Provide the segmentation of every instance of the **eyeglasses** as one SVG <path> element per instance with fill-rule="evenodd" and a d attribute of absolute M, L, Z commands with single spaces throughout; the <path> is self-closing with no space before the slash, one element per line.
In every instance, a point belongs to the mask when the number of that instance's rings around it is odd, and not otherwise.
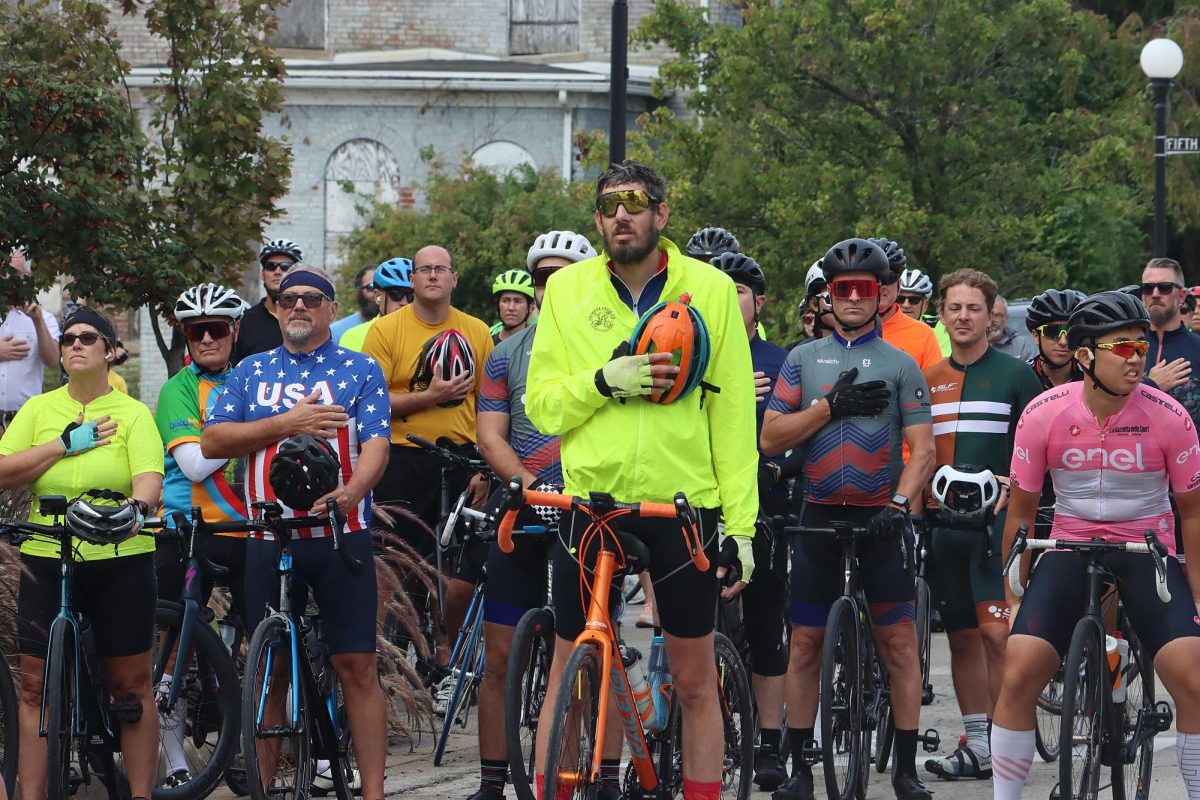
<path fill-rule="evenodd" d="M 1174 282 L 1154 282 L 1152 283 L 1142 283 L 1140 289 L 1141 295 L 1151 295 L 1156 289 L 1160 295 L 1168 295 L 1184 287 Z"/>
<path fill-rule="evenodd" d="M 1108 350 L 1121 359 L 1130 359 L 1135 356 L 1144 358 L 1148 352 L 1149 342 L 1145 340 L 1122 340 L 1120 341 L 1102 343 L 1098 343 L 1094 346 L 1098 349 Z"/>
<path fill-rule="evenodd" d="M 898 296 L 897 303 L 903 305 L 920 305 L 925 300 L 925 296 L 915 295 L 905 295 L 903 294 Z"/>
<path fill-rule="evenodd" d="M 363 292 L 375 292 L 377 291 L 372 282 L 367 284 L 357 286 L 358 291 Z"/>
<path fill-rule="evenodd" d="M 1047 323 L 1036 327 L 1035 329 L 1041 337 L 1056 340 L 1061 338 L 1067 335 L 1068 325 L 1064 322 L 1058 323 Z"/>
<path fill-rule="evenodd" d="M 214 341 L 228 337 L 232 332 L 232 326 L 228 321 L 220 320 L 210 320 L 210 321 L 187 324 L 184 329 L 187 339 L 192 342 L 201 342 L 207 333 Z"/>
<path fill-rule="evenodd" d="M 103 337 L 98 333 L 91 331 L 78 334 L 62 334 L 60 338 L 60 348 L 72 347 L 77 340 L 86 346 L 92 346 Z"/>
<path fill-rule="evenodd" d="M 596 199 L 596 210 L 604 216 L 610 218 L 616 215 L 618 206 L 623 205 L 628 213 L 632 215 L 640 213 L 662 201 L 643 190 L 623 190 L 603 193 Z"/>
<path fill-rule="evenodd" d="M 278 296 L 277 302 L 280 307 L 288 310 L 292 309 L 301 301 L 306 309 L 315 309 L 320 307 L 324 301 L 330 299 L 321 293 L 307 293 L 301 294 L 285 293 Z"/>
<path fill-rule="evenodd" d="M 444 275 L 455 271 L 452 267 L 445 265 L 422 265 L 424 266 L 414 268 L 412 272 L 424 276 L 428 276 L 433 273 L 440 275 Z"/>
<path fill-rule="evenodd" d="M 282 261 L 268 261 L 263 267 L 263 271 L 280 271 L 287 272 L 296 262 Z"/>
<path fill-rule="evenodd" d="M 388 289 L 383 290 L 388 298 L 394 302 L 412 302 L 414 295 L 413 290 L 395 289 Z"/>
<path fill-rule="evenodd" d="M 856 292 L 859 298 L 866 299 L 877 297 L 879 289 L 879 282 L 873 279 L 843 279 L 836 280 L 829 284 L 829 290 L 836 299 L 848 299 Z"/>

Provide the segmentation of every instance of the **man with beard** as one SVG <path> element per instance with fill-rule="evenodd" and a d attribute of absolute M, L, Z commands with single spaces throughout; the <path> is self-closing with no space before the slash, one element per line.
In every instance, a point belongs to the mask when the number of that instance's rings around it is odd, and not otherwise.
<path fill-rule="evenodd" d="M 288 270 L 303 259 L 303 251 L 297 243 L 283 239 L 268 241 L 260 250 L 259 259 L 262 269 L 261 275 L 265 294 L 261 301 L 247 310 L 241 321 L 240 331 L 236 341 L 231 361 L 235 365 L 249 355 L 263 352 L 280 346 L 283 340 L 277 315 L 278 311 L 275 299 L 279 291 L 280 283 Z"/>
<path fill-rule="evenodd" d="M 373 282 L 376 265 L 368 264 L 360 268 L 356 273 L 354 278 L 356 311 L 336 321 L 331 327 L 330 333 L 334 341 L 340 343 L 343 335 L 349 329 L 375 318 L 379 313 L 381 304 L 378 300 L 378 293 Z"/>
<path fill-rule="evenodd" d="M 609 492 L 617 501 L 670 503 L 682 491 L 698 514 L 701 544 L 713 564 L 705 573 L 696 568 L 676 519 L 636 519 L 621 527 L 646 543 L 675 691 L 682 707 L 683 793 L 685 800 L 718 800 L 723 774 L 723 725 L 716 685 L 713 632 L 718 591 L 716 562 L 718 518 L 738 547 L 744 581 L 750 581 L 754 566 L 752 548 L 758 504 L 753 371 L 748 341 L 733 281 L 725 274 L 681 253 L 675 244 L 660 236 L 669 218 L 665 183 L 655 171 L 634 159 L 611 164 L 597 179 L 595 224 L 604 241 L 604 254 L 562 268 L 549 279 L 531 355 L 525 413 L 541 433 L 561 436 L 561 458 L 566 494 L 586 497 L 591 492 Z M 707 329 L 712 353 L 702 386 L 668 404 L 652 402 L 648 396 L 685 378 L 666 351 L 629 356 L 629 336 L 640 318 L 664 301 L 675 301 L 686 292 Z M 580 561 L 591 561 L 592 547 L 576 553 L 588 518 L 576 513 L 562 518 L 553 567 L 556 645 L 544 708 L 552 708 L 573 639 L 584 629 L 584 609 L 580 595 Z M 549 725 L 538 727 L 538 770 L 543 770 Z"/>
<path fill-rule="evenodd" d="M 1200 376 L 1193 376 L 1193 364 L 1200 362 L 1200 336 L 1192 332 L 1181 316 L 1185 293 L 1183 272 L 1179 263 L 1171 258 L 1154 258 L 1147 263 L 1142 273 L 1141 298 L 1148 311 L 1151 323 L 1150 346 L 1146 361 L 1148 376 L 1159 389 L 1171 395 L 1184 407 L 1195 422 L 1200 422 Z"/>

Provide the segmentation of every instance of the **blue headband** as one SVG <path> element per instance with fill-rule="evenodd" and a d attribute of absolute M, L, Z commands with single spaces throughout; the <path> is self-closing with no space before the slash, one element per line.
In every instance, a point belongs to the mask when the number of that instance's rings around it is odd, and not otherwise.
<path fill-rule="evenodd" d="M 281 294 L 290 288 L 301 286 L 305 286 L 317 289 L 331 300 L 335 300 L 335 289 L 331 282 L 317 273 L 305 270 L 292 269 L 286 273 L 280 283 L 278 292 Z"/>

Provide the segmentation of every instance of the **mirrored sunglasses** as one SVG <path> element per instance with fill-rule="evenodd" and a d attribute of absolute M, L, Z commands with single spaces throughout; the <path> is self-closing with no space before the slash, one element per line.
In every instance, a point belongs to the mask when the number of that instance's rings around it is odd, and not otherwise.
<path fill-rule="evenodd" d="M 596 201 L 596 210 L 606 217 L 613 217 L 617 212 L 618 207 L 623 204 L 628 214 L 637 214 L 648 209 L 661 201 L 643 190 L 626 190 L 607 192 L 600 195 Z"/>

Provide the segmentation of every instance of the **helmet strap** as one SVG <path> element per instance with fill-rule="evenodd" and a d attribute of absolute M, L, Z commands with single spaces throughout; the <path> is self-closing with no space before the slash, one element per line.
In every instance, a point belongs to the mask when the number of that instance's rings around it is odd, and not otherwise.
<path fill-rule="evenodd" d="M 1131 393 L 1119 393 L 1110 389 L 1099 380 L 1094 371 L 1093 365 L 1085 365 L 1080 363 L 1081 369 L 1091 380 L 1094 387 L 1113 397 L 1127 397 Z"/>

